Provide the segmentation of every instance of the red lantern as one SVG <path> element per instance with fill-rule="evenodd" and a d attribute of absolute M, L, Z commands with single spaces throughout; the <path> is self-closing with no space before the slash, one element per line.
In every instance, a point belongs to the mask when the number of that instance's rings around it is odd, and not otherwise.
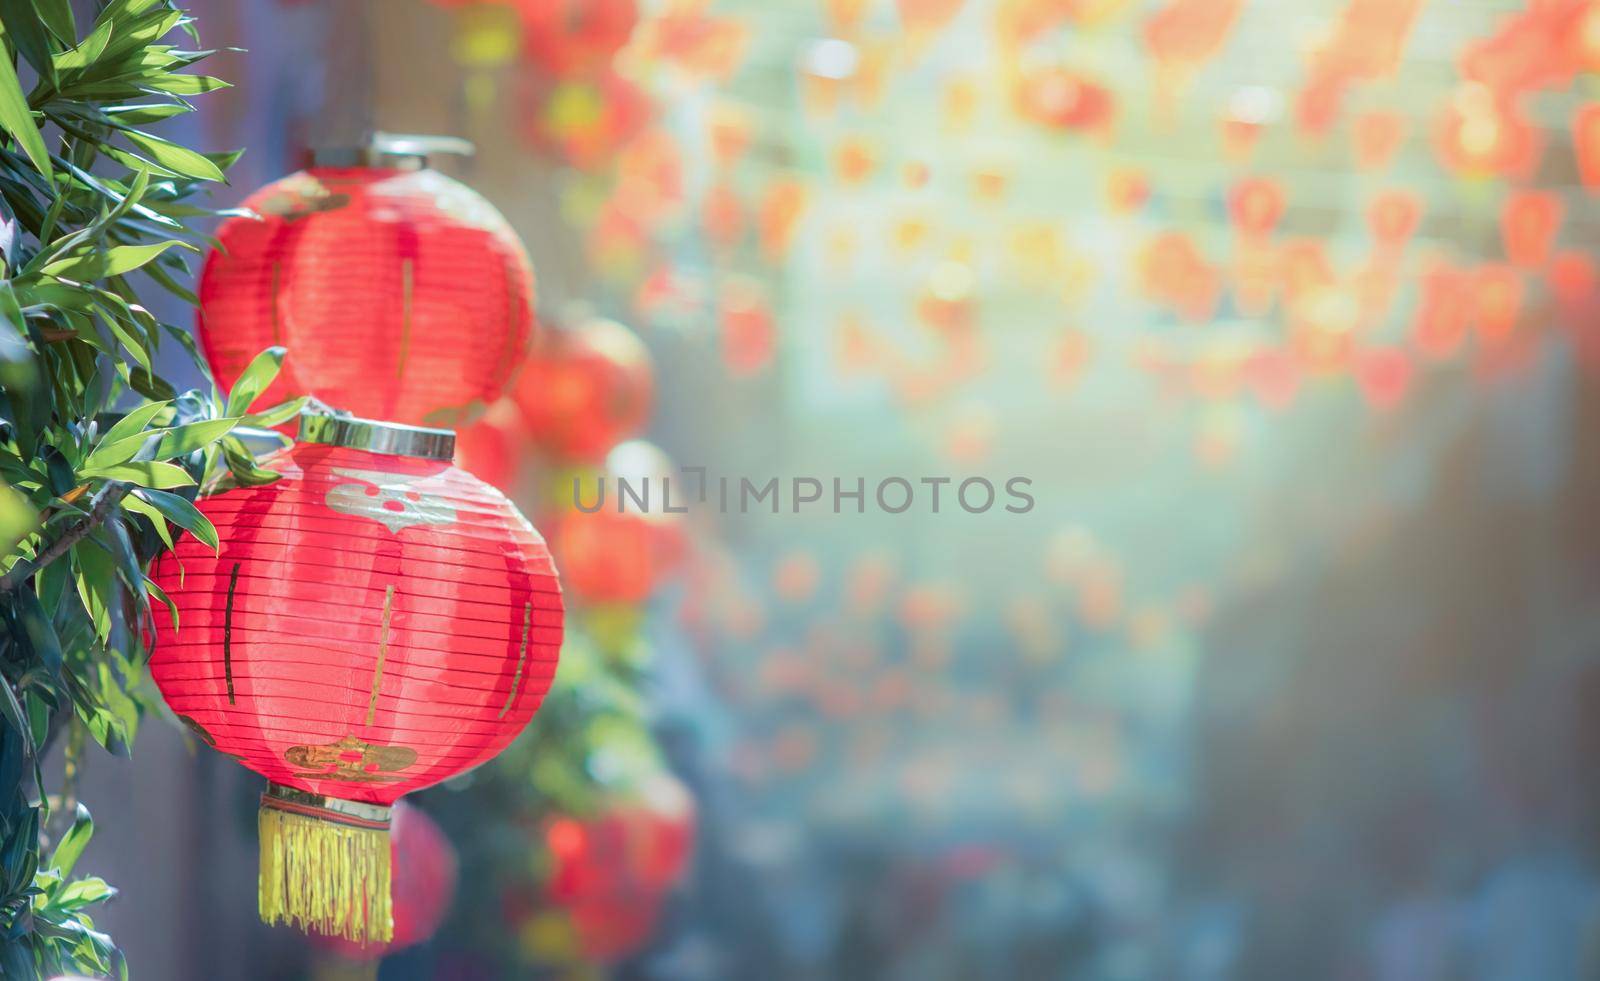
<path fill-rule="evenodd" d="M 1281 183 L 1272 179 L 1256 178 L 1241 181 L 1234 186 L 1229 195 L 1228 204 L 1231 219 L 1235 229 L 1248 238 L 1260 238 L 1269 235 L 1276 227 L 1283 215 L 1286 207 L 1286 197 Z"/>
<path fill-rule="evenodd" d="M 546 331 L 530 360 L 525 365 L 513 395 L 522 410 L 529 438 L 535 445 L 558 458 L 586 462 L 598 461 L 617 443 L 643 430 L 649 418 L 653 401 L 653 369 L 647 349 L 631 331 L 614 321 L 590 317 L 574 328 Z"/>
<path fill-rule="evenodd" d="M 635 0 L 515 0 L 523 25 L 523 51 L 529 62 L 551 75 L 562 78 L 600 73 L 608 67 L 616 54 L 628 41 L 639 19 Z"/>
<path fill-rule="evenodd" d="M 1101 131 L 1109 126 L 1115 106 L 1112 94 L 1106 87 L 1081 75 L 1060 67 L 1048 67 L 1026 73 L 1018 80 L 1015 97 L 1019 114 L 1025 119 L 1041 126 L 1063 131 Z"/>
<path fill-rule="evenodd" d="M 453 901 L 458 879 L 458 860 L 455 850 L 444 833 L 427 813 L 399 800 L 392 810 L 390 840 L 393 906 L 393 939 L 387 943 L 359 944 L 342 938 L 312 935 L 315 944 L 351 961 L 370 961 L 429 940 L 438 930 Z"/>
<path fill-rule="evenodd" d="M 1565 206 L 1560 197 L 1551 192 L 1531 191 L 1517 191 L 1508 196 L 1502 214 L 1502 231 L 1506 255 L 1514 265 L 1529 268 L 1541 267 L 1548 259 L 1565 213 Z"/>
<path fill-rule="evenodd" d="M 545 896 L 570 912 L 581 949 L 591 959 L 603 962 L 615 961 L 640 948 L 653 934 L 661 900 L 688 872 L 694 846 L 696 811 L 693 798 L 676 778 L 663 774 L 648 780 L 638 797 L 615 803 L 594 820 L 559 818 L 547 825 L 545 839 L 553 864 Z"/>
<path fill-rule="evenodd" d="M 1467 86 L 1453 99 L 1440 116 L 1435 127 L 1435 147 L 1441 162 L 1447 169 L 1465 176 L 1523 177 L 1535 170 L 1542 150 L 1542 138 L 1514 103 L 1480 86 Z"/>
<path fill-rule="evenodd" d="M 151 656 L 150 671 L 171 709 L 206 742 L 271 781 L 262 801 L 260 905 L 263 918 L 364 942 L 390 940 L 389 808 L 399 797 L 465 771 L 495 756 L 524 728 L 543 698 L 557 665 L 564 611 L 556 572 L 543 540 L 502 494 L 448 462 L 454 446 L 450 433 L 326 416 L 306 416 L 298 445 L 266 459 L 282 479 L 209 497 L 200 506 L 219 532 L 218 553 L 188 537 L 158 563 L 155 579 L 176 605 L 181 626 Z"/>
<path fill-rule="evenodd" d="M 218 382 L 228 389 L 255 355 L 270 345 L 289 349 L 279 380 L 262 398 L 268 403 L 306 393 L 360 416 L 410 423 L 458 421 L 466 410 L 497 399 L 526 350 L 534 328 L 532 270 L 523 247 L 500 213 L 471 189 L 422 165 L 416 156 L 372 154 L 367 166 L 316 166 L 265 186 L 243 202 L 263 218 L 234 217 L 224 222 L 200 276 L 198 337 Z"/>
<path fill-rule="evenodd" d="M 521 420 L 520 411 L 510 399 L 503 399 L 492 405 L 482 418 L 458 431 L 456 439 L 456 464 L 501 491 L 510 493 L 518 474 Z"/>
<path fill-rule="evenodd" d="M 1583 106 L 1575 114 L 1573 122 L 1573 140 L 1583 183 L 1592 191 L 1600 188 L 1600 102 Z"/>
<path fill-rule="evenodd" d="M 1404 190 L 1395 190 L 1382 193 L 1372 200 L 1367 212 L 1368 224 L 1374 239 L 1383 250 L 1401 249 L 1414 235 L 1422 217 L 1423 203 L 1418 193 Z"/>
<path fill-rule="evenodd" d="M 764 291 L 758 282 L 747 278 L 733 278 L 725 284 L 719 306 L 723 346 L 724 362 L 732 375 L 749 376 L 759 373 L 770 365 L 776 353 L 777 337 L 775 321 Z"/>
<path fill-rule="evenodd" d="M 1394 409 L 1402 402 L 1410 386 L 1413 370 L 1412 360 L 1403 350 L 1395 348 L 1374 348 L 1362 352 L 1357 356 L 1355 368 L 1357 380 L 1364 398 L 1371 407 L 1380 410 Z"/>

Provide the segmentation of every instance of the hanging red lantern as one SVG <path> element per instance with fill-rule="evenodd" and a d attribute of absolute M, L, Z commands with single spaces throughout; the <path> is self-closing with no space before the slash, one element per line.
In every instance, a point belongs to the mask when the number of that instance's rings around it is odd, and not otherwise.
<path fill-rule="evenodd" d="M 1591 192 L 1600 189 L 1600 102 L 1581 107 L 1575 112 L 1572 128 L 1574 146 L 1583 183 Z"/>
<path fill-rule="evenodd" d="M 1413 363 L 1405 351 L 1397 348 L 1371 348 L 1357 355 L 1355 366 L 1356 378 L 1364 398 L 1371 407 L 1380 410 L 1389 410 L 1398 406 L 1404 399 L 1410 386 L 1413 372 Z"/>
<path fill-rule="evenodd" d="M 594 171 L 611 165 L 629 142 L 647 127 L 654 110 L 650 97 L 638 83 L 615 71 L 609 70 L 595 77 L 556 78 L 524 72 L 517 89 L 525 139 L 533 146 L 551 153 L 580 170 Z"/>
<path fill-rule="evenodd" d="M 1521 317 L 1524 284 L 1521 272 L 1509 264 L 1489 263 L 1479 267 L 1473 276 L 1473 296 L 1477 330 L 1481 339 L 1491 343 L 1503 340 L 1513 332 Z"/>
<path fill-rule="evenodd" d="M 776 353 L 777 340 L 776 323 L 764 291 L 757 281 L 747 278 L 732 278 L 723 286 L 719 307 L 724 363 L 733 375 L 745 377 L 759 373 L 771 364 Z"/>
<path fill-rule="evenodd" d="M 475 191 L 425 166 L 425 158 L 412 149 L 394 145 L 363 151 L 326 151 L 319 165 L 269 184 L 243 202 L 262 218 L 233 217 L 223 223 L 199 279 L 198 337 L 219 385 L 229 389 L 256 354 L 270 345 L 289 348 L 280 378 L 262 397 L 268 404 L 305 393 L 358 415 L 410 423 L 458 421 L 466 411 L 497 399 L 525 352 L 534 329 L 532 268 L 522 245 L 503 217 Z"/>
<path fill-rule="evenodd" d="M 553 862 L 545 890 L 546 898 L 570 913 L 581 951 L 591 960 L 611 963 L 642 947 L 653 935 L 661 900 L 686 876 L 693 855 L 696 814 L 694 799 L 676 778 L 663 773 L 648 779 L 637 794 L 612 801 L 595 819 L 556 818 L 545 827 L 545 843 Z"/>
<path fill-rule="evenodd" d="M 529 62 L 548 74 L 560 78 L 595 75 L 604 71 L 618 52 L 628 41 L 638 21 L 636 0 L 513 0 L 522 18 L 524 55 Z"/>
<path fill-rule="evenodd" d="M 1436 358 L 1448 356 L 1457 350 L 1471 321 L 1473 309 L 1473 285 L 1469 274 L 1443 259 L 1436 259 L 1422 274 L 1419 284 L 1420 293 L 1413 334 L 1416 345 L 1423 353 Z"/>
<path fill-rule="evenodd" d="M 617 443 L 643 430 L 650 416 L 654 394 L 653 369 L 648 351 L 635 334 L 613 320 L 589 317 L 574 327 L 544 331 L 532 357 L 524 366 L 512 396 L 522 410 L 529 440 L 543 451 L 562 459 L 589 462 L 597 461 Z"/>
<path fill-rule="evenodd" d="M 1380 194 L 1374 198 L 1367 210 L 1367 219 L 1373 238 L 1382 250 L 1389 251 L 1402 248 L 1410 241 L 1420 223 L 1423 211 L 1423 201 L 1416 192 L 1405 190 L 1392 190 Z"/>
<path fill-rule="evenodd" d="M 1229 193 L 1228 202 L 1230 217 L 1235 229 L 1247 238 L 1261 238 L 1270 235 L 1282 218 L 1286 208 L 1286 196 L 1281 183 L 1275 180 L 1266 178 L 1253 178 L 1238 182 Z"/>
<path fill-rule="evenodd" d="M 1565 213 L 1565 205 L 1559 196 L 1551 192 L 1522 190 L 1513 192 L 1507 197 L 1502 213 L 1502 233 L 1506 255 L 1514 265 L 1526 268 L 1536 268 L 1544 265 L 1548 260 Z"/>
<path fill-rule="evenodd" d="M 391 940 L 389 810 L 398 798 L 490 760 L 526 726 L 547 690 L 558 660 L 563 614 L 560 586 L 545 542 L 501 493 L 451 464 L 452 434 L 335 416 L 305 416 L 297 445 L 266 458 L 281 480 L 207 497 L 200 507 L 218 531 L 218 552 L 189 537 L 157 563 L 154 578 L 177 607 L 180 625 L 150 658 L 150 672 L 173 712 L 206 742 L 271 781 L 260 811 L 262 917 L 364 942 Z"/>
<path fill-rule="evenodd" d="M 312 934 L 313 943 L 350 961 L 372 961 L 406 948 L 425 942 L 434 936 L 451 906 L 458 881 L 458 859 L 454 848 L 442 830 L 426 812 L 403 801 L 396 802 L 392 810 L 390 838 L 392 881 L 393 939 L 386 943 L 361 944 L 342 938 Z"/>
<path fill-rule="evenodd" d="M 1082 75 L 1058 66 L 1051 66 L 1027 72 L 1017 80 L 1015 95 L 1017 111 L 1024 119 L 1047 128 L 1066 132 L 1103 131 L 1110 126 L 1115 106 L 1113 95 L 1108 88 Z"/>
<path fill-rule="evenodd" d="M 1542 151 L 1542 138 L 1514 102 L 1499 96 L 1482 86 L 1469 85 L 1463 88 L 1444 109 L 1435 125 L 1434 142 L 1441 163 L 1452 172 L 1471 177 L 1525 177 L 1535 169 Z"/>

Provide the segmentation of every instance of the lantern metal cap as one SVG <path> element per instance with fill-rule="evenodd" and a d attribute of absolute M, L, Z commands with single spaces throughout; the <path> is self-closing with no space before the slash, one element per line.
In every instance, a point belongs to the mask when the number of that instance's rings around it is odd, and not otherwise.
<path fill-rule="evenodd" d="M 302 790 L 275 783 L 269 782 L 267 791 L 261 796 L 261 807 L 287 811 L 338 823 L 386 831 L 391 821 L 392 807 L 347 800 Z"/>
<path fill-rule="evenodd" d="M 325 146 L 313 149 L 312 160 L 314 166 L 331 168 L 364 167 L 415 171 L 429 166 L 431 156 L 442 154 L 472 156 L 475 152 L 475 145 L 464 139 L 447 136 L 374 132 L 362 144 Z"/>
<path fill-rule="evenodd" d="M 421 427 L 364 419 L 340 413 L 307 409 L 302 411 L 298 438 L 299 442 L 345 447 L 376 453 L 447 462 L 453 461 L 457 436 L 453 430 Z"/>

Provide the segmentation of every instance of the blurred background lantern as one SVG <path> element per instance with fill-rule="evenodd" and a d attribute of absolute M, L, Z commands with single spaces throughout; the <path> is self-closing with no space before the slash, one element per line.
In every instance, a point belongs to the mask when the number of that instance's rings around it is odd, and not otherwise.
<path fill-rule="evenodd" d="M 219 384 L 230 388 L 251 358 L 267 346 L 286 346 L 291 352 L 267 400 L 306 394 L 360 416 L 412 424 L 460 421 L 499 397 L 532 338 L 534 286 L 531 265 L 516 235 L 498 212 L 475 191 L 425 166 L 427 151 L 462 150 L 460 141 L 380 136 L 363 149 L 322 151 L 312 168 L 271 183 L 243 202 L 260 217 L 234 217 L 223 223 L 200 277 L 198 335 Z"/>
<path fill-rule="evenodd" d="M 496 756 L 528 724 L 551 682 L 561 641 L 563 607 L 554 567 L 542 538 L 498 491 L 451 465 L 453 435 L 335 416 L 307 415 L 297 445 L 267 459 L 282 479 L 211 496 L 200 505 L 217 529 L 219 550 L 189 537 L 161 561 L 155 577 L 179 610 L 181 627 L 151 658 L 150 671 L 171 710 L 204 741 L 270 780 L 260 811 L 262 917 L 362 942 L 390 941 L 390 806 L 401 797 Z"/>
<path fill-rule="evenodd" d="M 654 398 L 653 369 L 648 351 L 633 333 L 614 320 L 577 314 L 557 328 L 544 331 L 530 359 L 524 365 L 512 395 L 521 410 L 528 437 L 535 447 L 559 460 L 597 463 L 617 443 L 641 432 L 648 421 Z"/>

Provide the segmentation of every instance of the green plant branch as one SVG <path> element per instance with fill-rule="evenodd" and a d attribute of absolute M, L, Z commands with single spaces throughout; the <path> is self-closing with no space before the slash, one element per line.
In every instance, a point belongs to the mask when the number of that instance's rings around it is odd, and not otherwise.
<path fill-rule="evenodd" d="M 11 592 L 62 556 L 105 521 L 114 506 L 132 489 L 132 485 L 119 481 L 110 481 L 92 497 L 86 515 L 71 525 L 33 559 L 20 561 L 0 579 L 0 594 Z"/>

